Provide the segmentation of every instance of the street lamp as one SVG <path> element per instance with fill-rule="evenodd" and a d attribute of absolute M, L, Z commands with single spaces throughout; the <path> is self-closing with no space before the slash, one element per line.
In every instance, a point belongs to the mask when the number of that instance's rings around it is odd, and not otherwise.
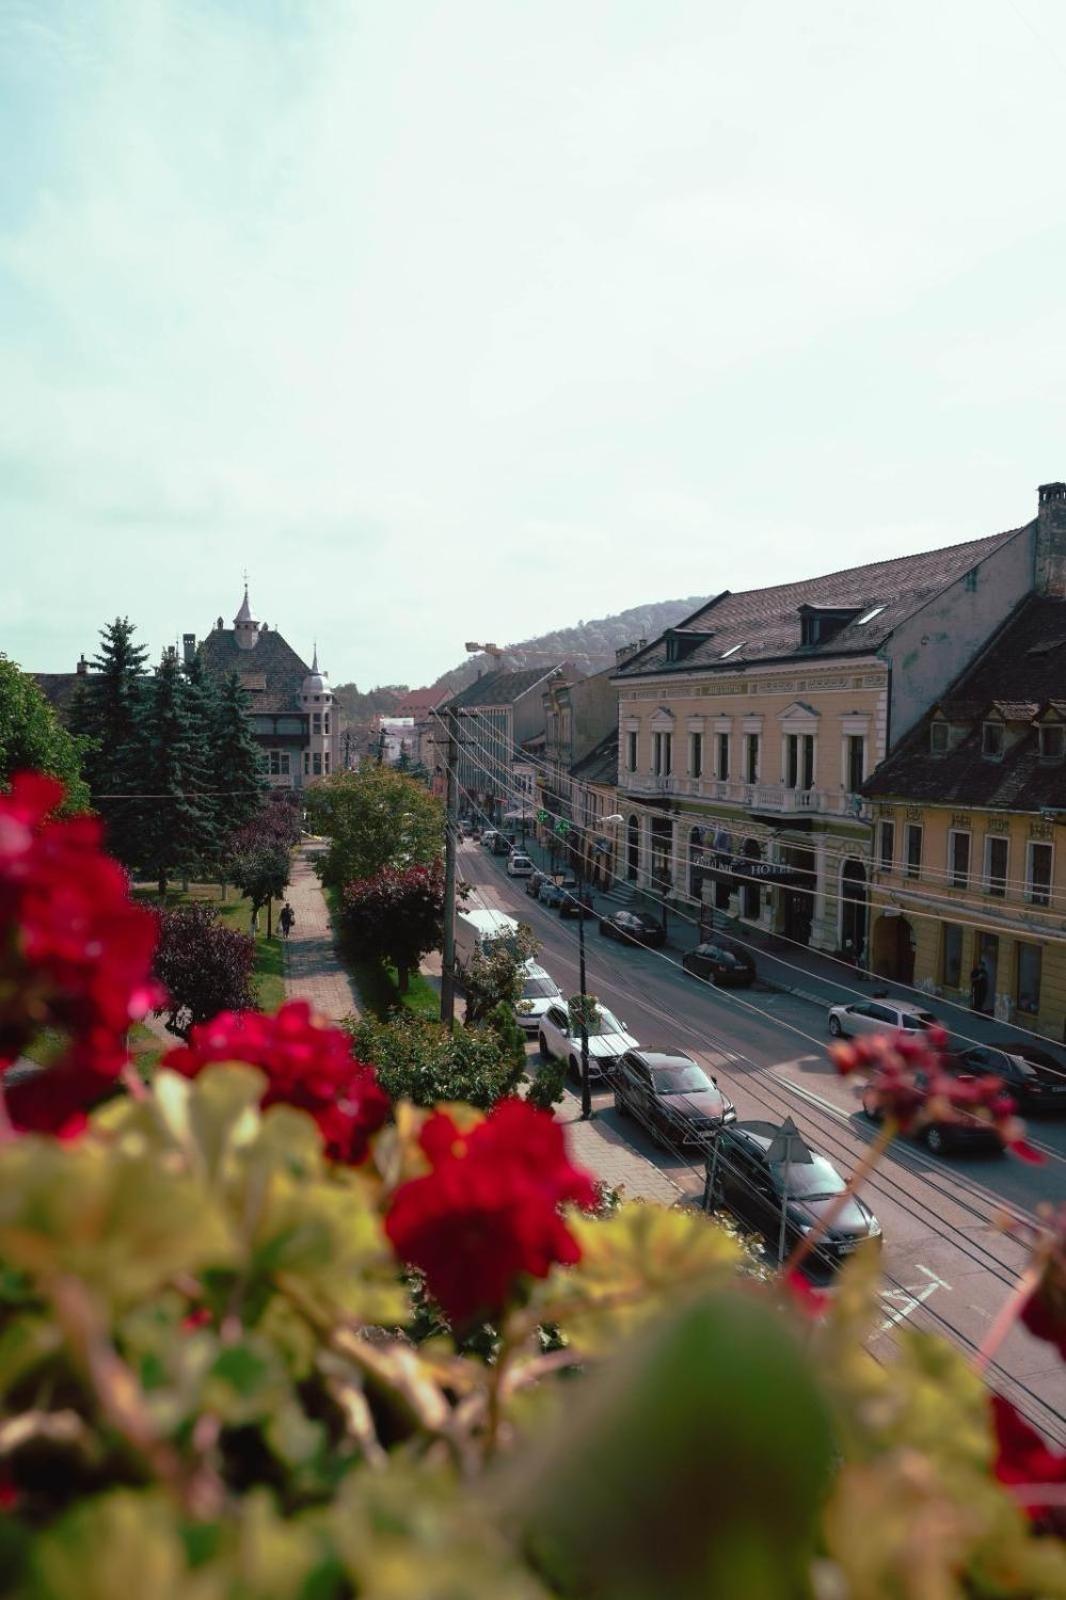
<path fill-rule="evenodd" d="M 593 1117 L 589 1064 L 588 1035 L 586 998 L 585 917 L 584 862 L 587 839 L 587 829 L 581 842 L 577 855 L 577 893 L 579 909 L 579 991 L 581 999 L 580 1016 L 581 1040 L 581 1120 L 589 1120 Z M 614 826 L 623 821 L 622 814 L 616 813 L 602 819 L 604 825 Z"/>

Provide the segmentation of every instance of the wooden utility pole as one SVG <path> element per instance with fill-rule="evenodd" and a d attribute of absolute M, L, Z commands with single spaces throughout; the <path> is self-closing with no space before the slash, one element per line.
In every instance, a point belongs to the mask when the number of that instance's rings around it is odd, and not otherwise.
<path fill-rule="evenodd" d="M 446 766 L 445 872 L 443 920 L 443 949 L 440 1016 L 442 1022 L 450 1027 L 454 1020 L 455 990 L 456 861 L 458 832 L 457 805 L 458 786 L 457 779 L 458 755 L 457 719 L 454 707 L 448 706 L 444 713 L 448 736 Z"/>

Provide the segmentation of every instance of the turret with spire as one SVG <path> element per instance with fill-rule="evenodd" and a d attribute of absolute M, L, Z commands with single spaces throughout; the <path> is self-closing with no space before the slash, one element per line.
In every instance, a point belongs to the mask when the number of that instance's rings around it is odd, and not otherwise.
<path fill-rule="evenodd" d="M 252 650 L 258 641 L 259 631 L 259 624 L 254 618 L 249 599 L 248 581 L 246 574 L 243 598 L 241 605 L 234 619 L 234 633 L 238 648 L 245 650 Z"/>

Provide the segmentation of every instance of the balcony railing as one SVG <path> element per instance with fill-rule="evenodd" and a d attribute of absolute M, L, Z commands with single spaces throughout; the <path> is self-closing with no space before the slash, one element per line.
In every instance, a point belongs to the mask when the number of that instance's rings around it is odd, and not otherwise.
<path fill-rule="evenodd" d="M 734 779 L 723 780 L 708 776 L 695 777 L 675 774 L 664 775 L 624 772 L 620 773 L 620 789 L 635 797 L 671 795 L 715 800 L 751 811 L 775 812 L 783 815 L 808 814 L 860 817 L 865 813 L 861 797 L 845 791 L 832 791 L 817 789 L 795 789 L 781 785 L 746 782 Z"/>

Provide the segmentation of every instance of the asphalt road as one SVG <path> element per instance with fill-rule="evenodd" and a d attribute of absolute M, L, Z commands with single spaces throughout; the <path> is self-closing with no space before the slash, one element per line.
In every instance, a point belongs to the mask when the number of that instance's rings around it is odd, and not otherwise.
<path fill-rule="evenodd" d="M 1002 1154 L 933 1157 L 919 1147 L 898 1140 L 861 1191 L 883 1226 L 884 1314 L 872 1348 L 883 1351 L 906 1324 L 938 1331 L 973 1353 L 1024 1264 L 1024 1250 L 999 1226 L 1005 1213 L 1031 1216 L 1040 1201 L 1066 1202 L 1066 1120 L 1030 1122 L 1030 1137 L 1045 1156 L 1045 1164 L 1034 1168 Z M 599 935 L 595 919 L 585 923 L 588 986 L 644 1045 L 680 1046 L 712 1072 L 737 1105 L 738 1117 L 778 1121 L 789 1114 L 810 1144 L 848 1175 L 871 1140 L 872 1128 L 858 1109 L 851 1086 L 837 1076 L 826 1057 L 826 1010 L 798 997 L 760 988 L 737 992 L 714 989 L 681 973 L 677 947 L 661 953 L 622 946 Z M 578 928 L 524 893 L 523 881 L 508 879 L 504 862 L 468 840 L 461 847 L 460 873 L 474 888 L 469 905 L 499 908 L 531 924 L 542 944 L 541 961 L 568 995 L 578 989 Z M 1066 1390 L 1061 1363 L 1052 1348 L 1015 1327 L 1000 1347 L 988 1378 L 1050 1438 L 1066 1446 Z M 703 1166 L 656 1146 L 644 1131 L 615 1111 L 610 1091 L 594 1092 L 594 1113 L 616 1128 L 631 1146 L 668 1173 L 688 1196 L 703 1193 Z"/>

